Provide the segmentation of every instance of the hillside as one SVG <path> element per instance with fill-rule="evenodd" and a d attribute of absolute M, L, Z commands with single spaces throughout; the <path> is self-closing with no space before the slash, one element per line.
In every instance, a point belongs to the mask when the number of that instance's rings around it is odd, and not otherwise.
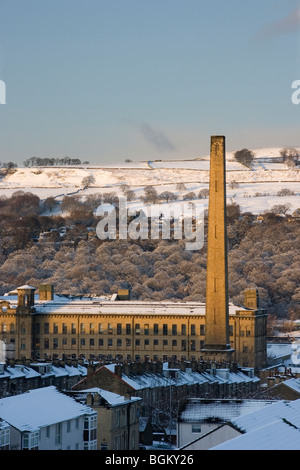
<path fill-rule="evenodd" d="M 94 165 L 70 167 L 43 167 L 17 168 L 12 174 L 8 174 L 0 180 L 0 195 L 10 196 L 17 190 L 29 191 L 38 195 L 42 200 L 52 195 L 60 201 L 64 196 L 77 193 L 84 197 L 90 194 L 97 193 L 113 192 L 118 195 L 121 191 L 121 184 L 127 184 L 134 192 L 136 201 L 140 201 L 144 186 L 153 185 L 159 193 L 168 190 L 180 197 L 191 191 L 197 193 L 204 188 L 208 188 L 209 178 L 209 156 L 192 160 L 162 160 L 133 162 L 99 166 Z M 282 160 L 280 153 L 281 148 L 266 148 L 264 149 L 254 149 L 255 159 L 251 169 L 235 161 L 233 152 L 228 152 L 226 156 L 227 184 L 227 196 L 230 203 L 234 202 L 238 204 L 243 212 L 252 212 L 257 214 L 270 209 L 275 205 L 289 204 L 291 212 L 299 208 L 300 176 L 300 166 L 290 169 Z M 83 187 L 82 179 L 91 175 L 95 180 L 88 189 Z M 293 193 L 283 197 L 278 195 L 279 191 L 287 188 Z M 178 190 L 178 183 L 184 183 L 185 189 Z M 207 199 L 200 201 L 207 205 Z"/>

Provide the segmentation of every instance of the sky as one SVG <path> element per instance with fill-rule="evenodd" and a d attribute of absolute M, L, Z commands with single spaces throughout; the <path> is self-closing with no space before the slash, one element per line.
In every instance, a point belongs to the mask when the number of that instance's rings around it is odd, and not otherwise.
<path fill-rule="evenodd" d="M 95 164 L 162 159 L 190 159 L 209 155 L 210 135 L 226 135 L 226 150 L 233 151 L 245 148 L 300 146 L 300 106 L 292 103 L 292 82 L 300 79 L 300 0 L 252 0 L 248 2 L 236 0 L 29 0 L 0 0 L 0 79 L 6 86 L 5 104 L 0 104 L 0 162 L 14 161 L 20 166 L 29 157 L 72 157 Z"/>

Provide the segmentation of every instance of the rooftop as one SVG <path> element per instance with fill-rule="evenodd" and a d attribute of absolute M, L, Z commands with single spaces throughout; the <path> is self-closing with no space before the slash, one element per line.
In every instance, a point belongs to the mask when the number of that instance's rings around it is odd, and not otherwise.
<path fill-rule="evenodd" d="M 95 413 L 92 409 L 75 401 L 74 399 L 60 392 L 53 386 L 50 386 L 29 391 L 23 394 L 17 395 L 10 397 L 0 399 L 0 417 L 12 426 L 21 431 L 35 431 L 39 429 L 56 423 L 75 418 L 88 414 Z"/>
<path fill-rule="evenodd" d="M 117 300 L 115 295 L 108 297 L 82 295 L 82 296 L 67 295 L 61 294 L 54 294 L 54 300 L 40 300 L 38 295 L 35 295 L 34 307 L 37 314 L 74 314 L 78 313 L 97 314 L 126 314 L 130 315 L 135 314 L 144 315 L 155 314 L 182 315 L 182 314 L 190 316 L 197 315 L 205 315 L 205 303 L 189 301 L 172 301 L 148 301 L 126 300 Z M 0 301 L 3 300 L 10 302 L 12 308 L 16 308 L 18 299 L 16 291 L 12 291 L 0 297 Z M 249 309 L 229 303 L 229 315 L 235 315 L 237 311 L 248 313 Z"/>
<path fill-rule="evenodd" d="M 232 424 L 244 433 L 237 437 L 212 448 L 211 450 L 300 450 L 300 399 L 291 402 L 281 401 L 275 402 L 251 413 L 246 414 L 232 420 Z"/>
<path fill-rule="evenodd" d="M 210 420 L 216 422 L 227 422 L 237 417 L 242 416 L 257 410 L 261 410 L 264 406 L 271 405 L 272 401 L 239 399 L 210 399 L 190 398 L 184 408 L 179 415 L 179 422 L 202 422 Z"/>

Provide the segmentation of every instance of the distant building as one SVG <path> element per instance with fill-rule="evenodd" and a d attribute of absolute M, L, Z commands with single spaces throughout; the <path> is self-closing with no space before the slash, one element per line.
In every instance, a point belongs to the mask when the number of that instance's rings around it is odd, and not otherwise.
<path fill-rule="evenodd" d="M 9 295 L 2 296 L 0 300 L 0 339 L 3 343 L 7 358 L 38 360 L 83 358 L 98 360 L 141 361 L 150 360 L 159 361 L 182 360 L 200 360 L 203 355 L 203 347 L 205 343 L 205 304 L 194 302 L 143 302 L 130 300 L 128 291 L 127 300 L 119 300 L 118 294 L 109 298 L 93 297 L 83 297 L 55 295 L 52 286 L 48 286 L 49 291 L 39 288 L 40 295 L 35 294 L 35 288 L 31 286 L 21 286 Z M 245 307 L 239 307 L 229 304 L 229 341 L 234 351 L 232 359 L 242 365 L 260 368 L 266 364 L 266 333 L 267 315 L 265 310 L 259 308 L 256 290 L 254 297 L 251 290 L 245 292 Z M 123 291 L 120 295 L 122 299 L 126 295 Z"/>
<path fill-rule="evenodd" d="M 0 400 L 0 418 L 10 426 L 10 450 L 97 450 L 97 413 L 89 407 L 81 404 L 57 390 L 53 385 L 49 387 L 41 388 Z M 0 436 L 2 430 L 0 425 Z"/>

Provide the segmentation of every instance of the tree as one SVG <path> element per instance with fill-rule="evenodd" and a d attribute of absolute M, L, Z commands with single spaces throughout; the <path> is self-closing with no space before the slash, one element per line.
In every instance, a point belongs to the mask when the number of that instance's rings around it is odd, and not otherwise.
<path fill-rule="evenodd" d="M 81 184 L 84 186 L 82 187 L 86 187 L 86 188 L 90 186 L 95 183 L 95 177 L 93 175 L 89 175 L 83 178 Z"/>
<path fill-rule="evenodd" d="M 240 163 L 248 167 L 251 167 L 255 156 L 253 152 L 247 149 L 241 149 L 243 150 L 236 151 L 234 154 L 235 159 Z"/>
<path fill-rule="evenodd" d="M 148 203 L 152 203 L 154 204 L 158 202 L 159 200 L 158 194 L 156 189 L 152 186 L 148 186 L 144 188 L 144 195 L 141 199 L 145 202 Z"/>
<path fill-rule="evenodd" d="M 51 196 L 47 198 L 46 198 L 44 202 L 44 206 L 45 210 L 49 210 L 51 214 L 52 212 L 52 210 L 58 205 L 58 201 L 52 196 Z"/>
<path fill-rule="evenodd" d="M 281 148 L 280 154 L 283 158 L 284 162 L 286 163 L 288 167 L 292 168 L 296 166 L 294 165 L 297 165 L 299 161 L 300 154 L 298 150 L 294 148 L 283 148 L 282 150 Z"/>
<path fill-rule="evenodd" d="M 196 199 L 197 196 L 196 195 L 194 192 L 190 192 L 188 193 L 183 196 L 183 200 L 187 200 Z"/>
<path fill-rule="evenodd" d="M 183 182 L 179 182 L 178 184 L 177 182 L 176 189 L 179 191 L 184 191 L 186 190 L 186 186 L 185 185 Z"/>
<path fill-rule="evenodd" d="M 281 190 L 277 192 L 277 196 L 283 197 L 284 196 L 290 195 L 294 195 L 294 191 L 293 191 L 288 188 L 282 188 Z"/>
<path fill-rule="evenodd" d="M 283 204 L 281 205 L 275 205 L 269 210 L 272 212 L 276 214 L 280 214 L 285 215 L 291 208 L 291 204 Z"/>
<path fill-rule="evenodd" d="M 231 222 L 235 219 L 239 218 L 241 214 L 240 211 L 240 207 L 238 204 L 234 203 L 226 206 L 227 217 L 227 221 L 230 222 Z"/>
<path fill-rule="evenodd" d="M 171 201 L 175 201 L 177 199 L 176 194 L 175 196 L 172 192 L 168 191 L 164 191 L 164 192 L 159 195 L 159 196 L 161 200 L 165 200 L 167 202 Z"/>
<path fill-rule="evenodd" d="M 200 190 L 198 196 L 199 199 L 204 198 L 204 199 L 208 198 L 209 194 L 209 190 L 210 189 L 204 188 Z"/>

